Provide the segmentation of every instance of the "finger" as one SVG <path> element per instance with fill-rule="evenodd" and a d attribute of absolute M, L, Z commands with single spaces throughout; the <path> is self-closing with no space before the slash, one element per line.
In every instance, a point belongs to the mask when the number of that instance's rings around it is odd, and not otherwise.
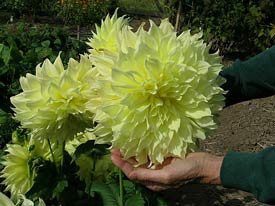
<path fill-rule="evenodd" d="M 122 157 L 122 155 L 119 149 L 111 149 L 111 154 L 113 155 Z"/>
<path fill-rule="evenodd" d="M 112 162 L 123 171 L 123 172 L 130 180 L 130 175 L 134 170 L 135 169 L 132 164 L 131 164 L 128 162 L 124 160 L 123 160 L 121 156 L 112 155 L 111 158 Z"/>
<path fill-rule="evenodd" d="M 167 171 L 164 170 L 166 169 L 158 170 L 151 169 L 139 167 L 138 168 L 134 168 L 129 174 L 129 178 L 132 180 L 138 181 L 141 182 L 154 182 L 164 184 L 168 184 L 170 183 L 170 179 L 168 174 Z"/>
<path fill-rule="evenodd" d="M 114 164 L 121 169 L 130 180 L 132 180 L 140 182 L 144 181 L 153 182 L 158 182 L 164 184 L 170 184 L 171 179 L 169 173 L 163 168 L 159 170 L 150 169 L 142 167 L 137 167 L 135 168 L 134 166 L 136 162 L 133 162 L 133 160 L 129 162 L 125 160 L 122 159 L 122 156 L 120 152 L 116 150 L 115 149 L 112 153 L 111 159 Z"/>
<path fill-rule="evenodd" d="M 121 152 L 119 151 L 121 150 L 116 149 L 112 149 L 111 151 L 111 155 L 113 156 L 117 156 L 115 157 L 123 159 L 123 156 Z M 128 162 L 133 165 L 137 165 L 138 163 L 134 157 L 127 159 Z"/>
<path fill-rule="evenodd" d="M 155 185 L 146 185 L 144 186 L 153 191 L 161 191 L 169 189 L 169 188 L 163 186 Z"/>
<path fill-rule="evenodd" d="M 115 154 L 111 156 L 111 159 L 114 164 L 121 169 L 130 180 L 133 180 L 141 182 L 141 181 L 156 182 L 160 181 L 162 177 L 161 177 L 160 173 L 161 174 L 160 170 L 155 170 L 144 168 L 136 168 L 131 164 L 125 160 L 122 159 L 121 156 L 118 156 Z"/>
<path fill-rule="evenodd" d="M 151 182 L 139 182 L 149 189 L 155 191 L 160 191 L 170 189 L 174 189 L 178 188 L 184 184 L 177 183 L 179 184 L 166 185 L 166 184 Z"/>

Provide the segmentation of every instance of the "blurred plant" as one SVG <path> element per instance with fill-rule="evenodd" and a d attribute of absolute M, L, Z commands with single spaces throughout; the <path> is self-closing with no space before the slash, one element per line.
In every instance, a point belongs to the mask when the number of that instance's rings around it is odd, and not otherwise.
<path fill-rule="evenodd" d="M 25 14 L 33 16 L 45 14 L 50 15 L 54 13 L 55 13 L 56 5 L 56 0 L 41 0 L 43 1 L 37 0 L 3 0 L 3 2 L 2 4 L 6 9 L 11 11 L 15 13 L 16 15 L 21 16 Z"/>
<path fill-rule="evenodd" d="M 267 0 L 257 1 L 256 0 L 250 1 L 237 1 L 239 0 L 228 1 L 220 0 L 222 1 L 206 0 L 202 1 L 198 0 L 187 0 L 182 3 L 182 12 L 181 25 L 182 29 L 191 28 L 194 32 L 198 32 L 200 29 L 204 31 L 204 40 L 212 42 L 212 50 L 220 49 L 223 54 L 236 52 L 240 53 L 249 54 L 257 53 L 275 44 L 274 26 L 275 22 L 275 12 L 274 14 L 275 5 L 274 1 Z"/>
<path fill-rule="evenodd" d="M 113 10 L 116 6 L 116 1 L 114 0 L 60 0 L 59 3 L 59 10 L 60 10 L 59 14 L 64 20 L 66 24 L 73 24 L 78 25 L 91 24 L 97 22 L 99 22 L 101 18 L 103 18 L 109 12 Z"/>

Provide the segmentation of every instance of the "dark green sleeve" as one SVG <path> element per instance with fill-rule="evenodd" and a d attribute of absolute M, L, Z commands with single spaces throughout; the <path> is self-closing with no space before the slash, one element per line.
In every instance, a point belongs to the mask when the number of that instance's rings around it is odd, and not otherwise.
<path fill-rule="evenodd" d="M 258 153 L 249 153 L 231 152 L 227 153 L 223 161 L 221 172 L 221 181 L 223 186 L 225 187 L 238 189 L 249 192 L 254 194 L 257 199 L 261 202 L 271 204 L 275 204 L 275 145 L 274 147 L 270 147 Z"/>
<path fill-rule="evenodd" d="M 268 49 L 261 53 L 246 61 L 241 61 L 237 60 L 232 66 L 225 68 L 221 71 L 220 75 L 224 77 L 227 81 L 222 87 L 228 92 L 226 95 L 226 106 L 233 104 L 243 101 L 252 99 L 256 98 L 260 98 L 275 95 L 275 46 L 271 47 L 273 48 Z"/>

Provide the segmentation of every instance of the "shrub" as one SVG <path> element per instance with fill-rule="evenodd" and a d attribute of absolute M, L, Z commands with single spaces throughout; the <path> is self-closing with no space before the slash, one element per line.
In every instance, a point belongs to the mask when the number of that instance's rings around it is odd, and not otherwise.
<path fill-rule="evenodd" d="M 65 23 L 75 24 L 79 24 L 81 25 L 86 24 L 90 24 L 95 22 L 99 22 L 102 17 L 107 16 L 105 15 L 116 7 L 115 2 L 115 0 L 60 0 L 59 3 L 59 15 L 64 19 Z"/>
<path fill-rule="evenodd" d="M 5 0 L 1 3 L 2 7 L 3 7 L 13 12 L 17 15 L 21 15 L 26 14 L 30 15 L 45 14 L 51 14 L 55 9 L 56 4 L 56 0 L 41 0 L 43 1 L 37 0 Z M 1 5 L 0 7 L 1 9 Z"/>
<path fill-rule="evenodd" d="M 220 49 L 223 53 L 232 52 L 253 53 L 261 51 L 275 43 L 275 12 L 274 14 L 275 5 L 274 1 L 269 0 L 255 1 L 257 0 L 249 1 L 242 1 L 234 0 L 230 1 L 220 0 L 204 0 L 203 2 L 199 0 L 186 0 L 182 5 L 182 13 L 181 24 L 183 28 L 189 27 L 196 32 L 200 27 L 204 32 L 204 37 L 207 41 L 211 41 L 213 50 Z"/>

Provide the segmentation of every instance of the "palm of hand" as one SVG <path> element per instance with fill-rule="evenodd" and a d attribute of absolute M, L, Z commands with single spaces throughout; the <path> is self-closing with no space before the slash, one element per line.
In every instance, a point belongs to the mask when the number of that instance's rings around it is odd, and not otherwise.
<path fill-rule="evenodd" d="M 187 156 L 186 158 L 182 159 L 174 157 L 167 158 L 162 164 L 153 169 L 148 168 L 147 165 L 144 165 L 139 167 L 135 167 L 136 162 L 132 159 L 127 161 L 122 159 L 121 153 L 117 150 L 112 150 L 112 159 L 113 163 L 121 169 L 126 175 L 129 179 L 141 183 L 151 190 L 159 191 L 171 188 L 176 188 L 182 185 L 197 179 L 200 175 L 201 168 L 200 168 L 202 156 L 207 155 L 204 153 L 194 153 Z"/>

